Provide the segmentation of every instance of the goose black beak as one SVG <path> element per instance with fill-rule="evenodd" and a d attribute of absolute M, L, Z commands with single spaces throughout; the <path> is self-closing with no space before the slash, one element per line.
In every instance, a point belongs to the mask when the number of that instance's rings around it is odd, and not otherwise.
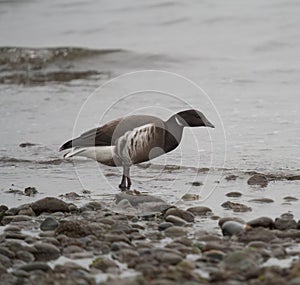
<path fill-rule="evenodd" d="M 215 127 L 211 122 L 207 121 L 205 124 L 206 127 L 215 128 Z"/>

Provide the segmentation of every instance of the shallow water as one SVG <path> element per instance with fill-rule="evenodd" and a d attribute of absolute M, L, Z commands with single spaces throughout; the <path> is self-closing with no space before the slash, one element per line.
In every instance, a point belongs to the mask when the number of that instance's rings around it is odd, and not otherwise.
<path fill-rule="evenodd" d="M 93 192 L 76 202 L 82 203 L 89 199 L 101 199 L 112 200 L 120 179 L 120 170 L 97 165 L 93 162 L 80 160 L 73 162 L 61 160 L 62 154 L 57 151 L 60 145 L 72 136 L 116 117 L 131 113 L 144 113 L 155 114 L 165 119 L 172 113 L 191 105 L 202 110 L 216 126 L 215 130 L 187 129 L 180 148 L 164 157 L 155 160 L 147 170 L 133 166 L 132 173 L 135 188 L 143 192 L 149 192 L 185 207 L 198 204 L 210 206 L 216 215 L 232 215 L 231 211 L 224 210 L 220 205 L 228 199 L 225 194 L 231 191 L 243 192 L 242 198 L 229 199 L 252 206 L 253 212 L 235 214 L 248 219 L 264 215 L 274 217 L 290 210 L 299 220 L 299 201 L 287 203 L 282 199 L 286 196 L 293 196 L 299 199 L 299 181 L 274 180 L 264 189 L 251 188 L 246 182 L 249 176 L 246 172 L 253 171 L 278 175 L 299 174 L 300 117 L 298 92 L 300 71 L 299 60 L 300 40 L 298 36 L 300 4 L 296 1 L 253 1 L 244 3 L 234 0 L 224 2 L 216 1 L 143 1 L 89 1 L 0 1 L 0 83 L 1 139 L 0 144 L 1 204 L 13 206 L 46 196 L 54 196 L 73 191 L 80 194 L 84 188 Z M 35 186 L 39 192 L 34 198 L 6 193 L 10 188 L 23 190 L 26 186 Z M 119 75 L 146 69 L 155 69 L 176 73 L 148 72 L 128 75 L 115 80 L 93 93 L 98 86 Z M 201 201 L 179 202 L 185 192 L 199 193 Z M 248 201 L 260 197 L 272 198 L 274 203 L 264 205 Z M 175 74 L 187 77 L 202 88 L 204 92 Z M 226 181 L 224 177 L 231 174 L 240 176 L 236 181 Z M 23 148 L 18 144 L 31 141 L 37 145 Z M 180 168 L 162 168 L 160 164 L 176 165 Z M 203 182 L 204 186 L 190 186 L 193 181 Z M 196 170 L 209 167 L 209 172 Z"/>

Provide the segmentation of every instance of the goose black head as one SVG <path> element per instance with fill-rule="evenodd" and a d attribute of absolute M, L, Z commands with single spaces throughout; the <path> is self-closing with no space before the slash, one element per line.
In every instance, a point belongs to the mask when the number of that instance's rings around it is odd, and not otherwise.
<path fill-rule="evenodd" d="M 215 128 L 213 124 L 205 117 L 203 113 L 197 110 L 193 109 L 189 109 L 189 110 L 182 111 L 175 114 L 175 119 L 178 125 L 182 126 L 183 127 L 208 127 Z"/>

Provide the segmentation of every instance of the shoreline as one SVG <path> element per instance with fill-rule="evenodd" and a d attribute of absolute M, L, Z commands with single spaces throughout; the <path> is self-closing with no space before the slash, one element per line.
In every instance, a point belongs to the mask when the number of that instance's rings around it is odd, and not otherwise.
<path fill-rule="evenodd" d="M 117 194 L 115 206 L 93 201 L 80 206 L 55 198 L 46 198 L 14 208 L 0 207 L 0 265 L 1 284 L 36 284 L 37 280 L 42 284 L 90 284 L 247 284 L 298 284 L 300 276 L 300 219 L 286 212 L 275 219 L 259 216 L 250 221 L 244 221 L 236 216 L 228 217 L 215 216 L 210 208 L 203 206 L 195 206 L 185 210 L 168 204 L 156 197 L 129 192 Z M 238 203 L 232 203 L 237 207 L 243 207 Z M 215 222 L 215 227 L 206 226 Z"/>

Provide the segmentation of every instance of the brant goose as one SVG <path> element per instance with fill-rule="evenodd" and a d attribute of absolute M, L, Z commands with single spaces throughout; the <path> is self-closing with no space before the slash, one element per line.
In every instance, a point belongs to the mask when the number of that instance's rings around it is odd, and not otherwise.
<path fill-rule="evenodd" d="M 208 127 L 215 128 L 199 110 L 190 109 L 173 114 L 166 122 L 154 116 L 142 115 L 134 115 L 128 116 L 111 121 L 104 125 L 86 132 L 74 139 L 68 141 L 60 147 L 60 151 L 72 148 L 72 150 L 64 155 L 65 159 L 75 156 L 81 156 L 93 159 L 103 164 L 110 166 L 123 166 L 123 174 L 120 186 L 118 187 L 122 190 L 130 190 L 131 182 L 129 171 L 131 165 L 141 163 L 150 160 L 173 150 L 178 146 L 181 140 L 184 127 Z"/>

